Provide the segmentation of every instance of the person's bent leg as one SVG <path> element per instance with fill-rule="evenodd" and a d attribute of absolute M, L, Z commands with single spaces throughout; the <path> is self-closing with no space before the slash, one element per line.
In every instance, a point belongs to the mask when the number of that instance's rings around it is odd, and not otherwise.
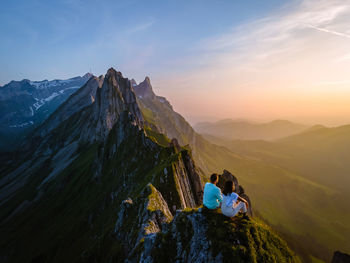
<path fill-rule="evenodd" d="M 234 208 L 235 212 L 237 213 L 242 210 L 243 213 L 246 213 L 247 212 L 247 208 L 245 203 L 243 202 L 239 202 Z"/>
<path fill-rule="evenodd" d="M 244 202 L 240 202 L 243 204 L 242 209 L 243 213 L 247 213 L 247 207 L 245 203 Z"/>

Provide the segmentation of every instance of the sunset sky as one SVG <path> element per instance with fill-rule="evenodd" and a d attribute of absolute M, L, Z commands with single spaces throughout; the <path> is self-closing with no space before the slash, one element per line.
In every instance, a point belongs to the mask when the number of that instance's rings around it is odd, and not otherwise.
<path fill-rule="evenodd" d="M 167 97 L 176 110 L 192 122 L 225 118 L 244 118 L 258 120 L 269 120 L 280 118 L 311 124 L 322 123 L 328 125 L 350 124 L 350 0 L 246 1 L 240 0 L 210 1 L 36 1 L 8 1 L 0 11 L 0 86 L 12 80 L 30 79 L 35 80 L 65 78 L 82 75 L 91 70 L 94 75 L 104 74 L 111 65 L 128 77 L 141 81 L 148 75 L 157 94 Z"/>

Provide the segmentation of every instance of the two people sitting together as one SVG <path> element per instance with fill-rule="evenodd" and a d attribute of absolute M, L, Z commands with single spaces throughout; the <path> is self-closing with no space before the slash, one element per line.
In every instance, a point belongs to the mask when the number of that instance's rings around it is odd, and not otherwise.
<path fill-rule="evenodd" d="M 245 199 L 241 197 L 236 193 L 234 191 L 234 186 L 233 181 L 226 181 L 224 187 L 222 194 L 220 188 L 215 185 L 218 183 L 219 178 L 217 174 L 212 174 L 210 178 L 210 182 L 206 183 L 204 188 L 203 203 L 204 206 L 209 209 L 218 209 L 221 205 L 221 210 L 224 215 L 228 217 L 234 217 L 237 213 L 241 211 L 245 214 L 247 213 L 248 203 Z"/>

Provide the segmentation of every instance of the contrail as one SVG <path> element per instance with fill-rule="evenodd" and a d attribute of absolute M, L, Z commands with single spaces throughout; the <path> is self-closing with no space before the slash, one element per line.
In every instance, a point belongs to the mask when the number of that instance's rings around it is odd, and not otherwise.
<path fill-rule="evenodd" d="M 331 30 L 330 30 L 323 28 L 322 28 L 315 26 L 309 24 L 308 27 L 315 29 L 319 31 L 328 33 L 339 36 L 343 37 L 348 38 L 350 39 L 350 35 L 343 33 Z"/>

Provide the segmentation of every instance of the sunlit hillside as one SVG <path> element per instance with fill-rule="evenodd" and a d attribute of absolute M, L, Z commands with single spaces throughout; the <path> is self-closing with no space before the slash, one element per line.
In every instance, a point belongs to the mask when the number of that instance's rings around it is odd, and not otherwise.
<path fill-rule="evenodd" d="M 236 140 L 230 141 L 220 138 L 206 135 L 205 138 L 216 144 L 221 145 L 244 158 L 243 162 L 232 165 L 240 179 L 245 183 L 247 189 L 252 192 L 259 212 L 262 216 L 296 242 L 302 242 L 304 247 L 314 251 L 326 259 L 330 257 L 329 247 L 338 247 L 349 253 L 350 240 L 346 237 L 350 236 L 350 208 L 347 201 L 350 197 L 348 189 L 350 182 L 349 174 L 350 170 L 350 126 L 345 126 L 334 128 L 327 128 L 318 126 L 309 129 L 305 132 L 273 142 L 259 140 L 255 141 Z M 248 167 L 243 164 L 248 160 L 255 165 Z M 289 222 L 284 225 L 280 222 Z"/>

